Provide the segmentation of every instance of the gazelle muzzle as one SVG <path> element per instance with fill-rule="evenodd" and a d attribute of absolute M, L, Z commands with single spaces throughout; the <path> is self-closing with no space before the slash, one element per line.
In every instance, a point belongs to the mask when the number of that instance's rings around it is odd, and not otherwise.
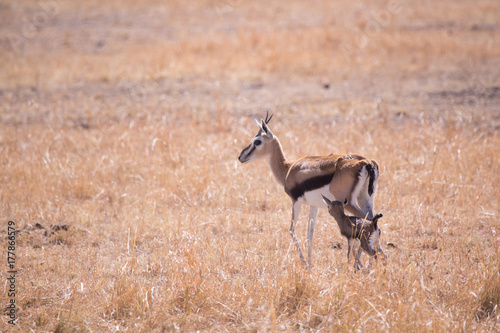
<path fill-rule="evenodd" d="M 249 161 L 251 155 L 255 149 L 255 146 L 252 144 L 250 145 L 244 149 L 243 149 L 238 158 L 238 159 L 241 163 L 245 163 Z"/>

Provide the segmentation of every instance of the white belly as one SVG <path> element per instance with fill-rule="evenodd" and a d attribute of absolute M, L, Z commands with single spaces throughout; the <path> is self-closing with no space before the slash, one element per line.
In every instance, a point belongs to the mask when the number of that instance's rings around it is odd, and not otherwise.
<path fill-rule="evenodd" d="M 326 197 L 331 200 L 335 200 L 333 196 L 330 192 L 329 189 L 330 185 L 329 184 L 315 190 L 305 192 L 303 196 L 299 198 L 299 201 L 303 201 L 301 203 L 313 206 L 320 208 L 326 209 L 327 207 L 326 203 L 323 201 L 322 194 Z"/>

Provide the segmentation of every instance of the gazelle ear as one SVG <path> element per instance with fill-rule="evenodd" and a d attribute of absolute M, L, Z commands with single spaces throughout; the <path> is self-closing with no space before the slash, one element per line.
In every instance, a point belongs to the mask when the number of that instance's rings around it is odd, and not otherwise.
<path fill-rule="evenodd" d="M 273 138 L 273 134 L 267 125 L 265 120 L 261 119 L 261 123 L 260 126 L 263 130 L 271 139 Z"/>
<path fill-rule="evenodd" d="M 327 205 L 331 205 L 332 203 L 330 200 L 323 195 L 322 196 L 323 200 Z"/>
<path fill-rule="evenodd" d="M 258 135 L 260 135 L 264 130 L 260 122 L 256 119 L 255 120 L 255 121 L 259 127 L 259 130 Z"/>
<path fill-rule="evenodd" d="M 383 218 L 383 214 L 377 214 L 372 220 L 372 224 L 376 230 L 378 221 L 382 216 Z"/>

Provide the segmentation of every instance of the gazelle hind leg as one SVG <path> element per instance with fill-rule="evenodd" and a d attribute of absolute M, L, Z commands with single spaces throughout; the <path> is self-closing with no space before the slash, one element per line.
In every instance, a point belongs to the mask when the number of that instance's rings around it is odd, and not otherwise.
<path fill-rule="evenodd" d="M 347 259 L 349 263 L 350 255 L 350 254 L 353 249 L 354 243 L 354 239 L 350 238 L 348 238 L 348 244 Z"/>
<path fill-rule="evenodd" d="M 364 193 L 366 202 L 364 207 L 362 206 L 366 211 L 368 213 L 368 217 L 369 219 L 373 219 L 374 215 L 375 215 L 373 211 L 375 193 L 373 193 L 370 195 L 369 196 L 368 192 L 366 192 Z"/>
<path fill-rule="evenodd" d="M 363 268 L 363 266 L 360 259 L 361 254 L 363 250 L 362 249 L 360 245 L 359 248 L 358 248 L 355 260 L 354 268 L 355 270 L 359 270 L 359 269 Z"/>
<path fill-rule="evenodd" d="M 377 183 L 378 172 L 378 168 L 374 169 L 370 164 L 364 166 L 361 170 L 350 195 L 349 202 L 350 206 L 356 210 L 352 212 L 358 217 L 372 219 L 374 215 L 373 212 L 373 201 Z"/>
<path fill-rule="evenodd" d="M 373 211 L 375 194 L 377 190 L 378 184 L 379 170 L 378 165 L 374 160 L 368 165 L 366 166 L 368 173 L 367 181 L 365 185 L 367 185 L 366 191 L 363 191 L 364 197 L 366 201 L 365 207 L 361 206 L 368 212 L 368 218 L 373 220 L 374 215 Z"/>
<path fill-rule="evenodd" d="M 356 191 L 357 197 L 352 197 L 350 203 L 357 209 L 361 212 L 364 218 L 372 219 L 374 215 L 373 212 L 373 208 L 374 192 L 370 196 L 368 192 L 369 182 L 369 178 L 365 178 L 364 183 L 359 187 L 359 191 Z"/>
<path fill-rule="evenodd" d="M 356 200 L 356 198 L 351 198 L 351 199 L 348 203 L 347 207 L 346 208 L 352 213 L 356 216 L 360 218 L 364 218 L 367 217 L 367 213 L 365 213 Z"/>
<path fill-rule="evenodd" d="M 352 253 L 356 252 L 355 261 L 355 269 L 357 266 L 357 262 L 358 264 L 360 254 L 359 251 L 361 251 L 361 248 L 359 240 L 352 238 L 348 238 L 348 255 L 347 253 L 348 264 L 349 264 L 351 253 Z"/>

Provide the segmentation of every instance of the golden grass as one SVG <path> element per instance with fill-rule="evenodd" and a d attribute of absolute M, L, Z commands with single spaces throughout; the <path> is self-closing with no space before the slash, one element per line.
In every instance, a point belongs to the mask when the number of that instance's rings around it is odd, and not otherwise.
<path fill-rule="evenodd" d="M 498 46 L 499 28 L 494 25 L 499 9 L 494 1 L 414 5 L 404 2 L 404 10 L 349 59 L 340 50 L 341 43 L 352 43 L 354 26 L 361 30 L 372 19 L 370 12 L 386 9 L 384 1 L 356 5 L 321 3 L 314 6 L 297 2 L 263 5 L 245 1 L 232 1 L 159 4 L 109 1 L 75 5 L 63 2 L 57 15 L 26 43 L 23 53 L 16 54 L 7 47 L 0 58 L 10 64 L 0 74 L 0 214 L 2 218 L 2 258 L 6 258 L 6 221 L 14 219 L 18 228 L 16 300 L 20 316 L 14 328 L 2 317 L 0 331 L 75 332 L 108 331 L 405 331 L 498 331 L 500 323 L 498 308 L 500 295 L 499 258 L 500 138 L 498 132 Z M 267 108 L 276 113 L 270 126 L 281 141 L 288 158 L 335 152 L 357 152 L 380 161 L 381 175 L 375 209 L 385 214 L 381 222 L 383 248 L 389 256 L 388 261 L 375 263 L 369 273 L 354 272 L 346 257 L 346 243 L 326 211 L 320 212 L 314 242 L 313 269 L 305 270 L 289 237 L 290 201 L 274 181 L 264 162 L 241 166 L 236 158 L 256 129 L 253 119 L 264 114 Z M 14 16 L 29 17 L 38 10 L 36 1 L 2 6 Z M 305 247 L 305 207 L 296 232 Z M 8 20 L 2 33 L 19 31 L 19 21 Z M 83 36 L 98 36 L 105 44 L 85 44 Z M 451 8 L 459 8 L 449 18 L 450 28 L 440 28 Z M 352 21 L 344 22 L 344 14 L 353 12 Z M 3 278 L 7 271 L 5 259 L 0 274 Z M 62 29 L 71 21 L 74 28 Z"/>

